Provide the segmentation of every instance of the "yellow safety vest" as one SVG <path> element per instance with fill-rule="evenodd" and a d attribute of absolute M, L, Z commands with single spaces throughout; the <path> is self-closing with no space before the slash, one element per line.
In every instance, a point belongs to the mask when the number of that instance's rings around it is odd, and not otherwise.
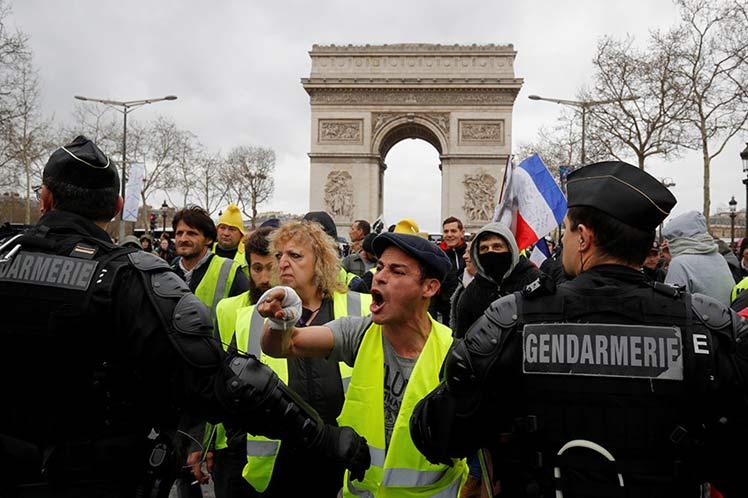
<path fill-rule="evenodd" d="M 345 269 L 341 267 L 338 273 L 338 282 L 343 285 L 347 286 L 358 276 L 352 273 L 348 273 Z"/>
<path fill-rule="evenodd" d="M 287 360 L 283 358 L 274 358 L 263 353 L 261 349 L 261 339 L 265 319 L 256 312 L 254 305 L 235 308 L 241 302 L 233 298 L 222 301 L 219 307 L 218 325 L 222 339 L 229 334 L 223 330 L 232 330 L 236 344 L 239 348 L 257 357 L 264 363 L 271 367 L 284 383 L 288 384 L 288 373 Z M 241 475 L 260 493 L 266 490 L 270 482 L 281 442 L 264 437 L 247 434 L 247 462 Z M 337 292 L 333 293 L 333 311 L 335 319 L 346 316 L 363 316 L 368 314 L 372 296 L 349 291 L 344 293 Z M 339 365 L 344 392 L 347 390 L 353 369 L 341 361 Z M 228 322 L 234 312 L 235 320 L 231 326 Z"/>
<path fill-rule="evenodd" d="M 212 322 L 214 321 L 217 306 L 220 300 L 228 297 L 231 288 L 237 271 L 239 267 L 233 260 L 214 255 L 210 259 L 209 265 L 202 279 L 195 290 L 195 295 L 210 309 Z"/>
<path fill-rule="evenodd" d="M 748 277 L 745 277 L 738 283 L 733 287 L 731 294 L 731 302 L 735 300 L 738 295 L 742 292 L 748 289 Z"/>
<path fill-rule="evenodd" d="M 245 256 L 245 246 L 242 240 L 237 248 L 237 252 L 233 258 L 233 261 L 237 263 L 245 275 L 249 277 L 249 273 L 248 262 Z M 217 242 L 212 245 L 212 251 L 215 255 L 218 245 Z"/>
<path fill-rule="evenodd" d="M 352 481 L 346 470 L 343 486 L 343 497 L 424 497 L 456 498 L 467 475 L 467 466 L 465 460 L 453 460 L 453 465 L 431 464 L 417 449 L 411 439 L 409 425 L 411 416 L 417 403 L 433 390 L 439 383 L 439 371 L 452 343 L 452 333 L 449 328 L 435 321 L 429 316 L 432 326 L 429 336 L 416 362 L 406 388 L 388 448 L 385 443 L 384 398 L 384 361 L 382 326 L 373 323 L 366 332 L 356 357 L 352 378 L 338 422 L 340 426 L 350 426 L 368 440 L 372 466 L 366 471 L 363 481 Z"/>

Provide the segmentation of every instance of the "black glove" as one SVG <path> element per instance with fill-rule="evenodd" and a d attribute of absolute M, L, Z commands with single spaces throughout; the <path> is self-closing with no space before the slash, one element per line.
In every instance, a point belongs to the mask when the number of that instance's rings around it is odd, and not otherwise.
<path fill-rule="evenodd" d="M 325 425 L 323 429 L 323 433 L 319 441 L 319 450 L 335 462 L 343 464 L 349 471 L 352 479 L 362 481 L 366 470 L 370 467 L 370 455 L 366 439 L 359 435 L 349 427 L 338 427 Z"/>

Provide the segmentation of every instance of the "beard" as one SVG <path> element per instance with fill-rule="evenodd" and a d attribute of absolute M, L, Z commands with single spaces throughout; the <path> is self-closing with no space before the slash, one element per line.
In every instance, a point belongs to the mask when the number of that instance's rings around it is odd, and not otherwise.
<path fill-rule="evenodd" d="M 271 288 L 270 284 L 258 286 L 254 283 L 254 281 L 250 276 L 249 281 L 250 302 L 253 304 L 257 303 L 264 292 L 265 292 Z"/>

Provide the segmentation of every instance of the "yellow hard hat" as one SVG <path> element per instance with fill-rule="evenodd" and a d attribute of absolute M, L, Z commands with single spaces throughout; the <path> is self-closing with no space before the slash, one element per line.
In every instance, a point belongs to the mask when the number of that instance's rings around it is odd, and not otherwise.
<path fill-rule="evenodd" d="M 418 226 L 416 222 L 411 219 L 407 218 L 399 221 L 395 226 L 394 233 L 398 233 L 414 235 L 418 235 L 420 231 Z"/>
<path fill-rule="evenodd" d="M 218 221 L 218 225 L 222 224 L 234 227 L 238 229 L 244 236 L 245 230 L 242 219 L 240 210 L 236 205 L 232 203 L 227 206 L 223 211 Z"/>

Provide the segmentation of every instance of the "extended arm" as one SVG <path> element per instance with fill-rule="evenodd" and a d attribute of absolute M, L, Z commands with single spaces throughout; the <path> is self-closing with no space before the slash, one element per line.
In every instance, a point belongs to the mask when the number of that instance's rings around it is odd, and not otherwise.
<path fill-rule="evenodd" d="M 318 326 L 298 328 L 294 326 L 301 314 L 301 301 L 292 288 L 284 287 L 276 287 L 266 292 L 259 300 L 257 306 L 258 313 L 264 317 L 268 318 L 263 333 L 261 345 L 264 353 L 274 357 L 327 357 L 333 349 L 334 341 L 332 332 L 328 327 Z"/>

